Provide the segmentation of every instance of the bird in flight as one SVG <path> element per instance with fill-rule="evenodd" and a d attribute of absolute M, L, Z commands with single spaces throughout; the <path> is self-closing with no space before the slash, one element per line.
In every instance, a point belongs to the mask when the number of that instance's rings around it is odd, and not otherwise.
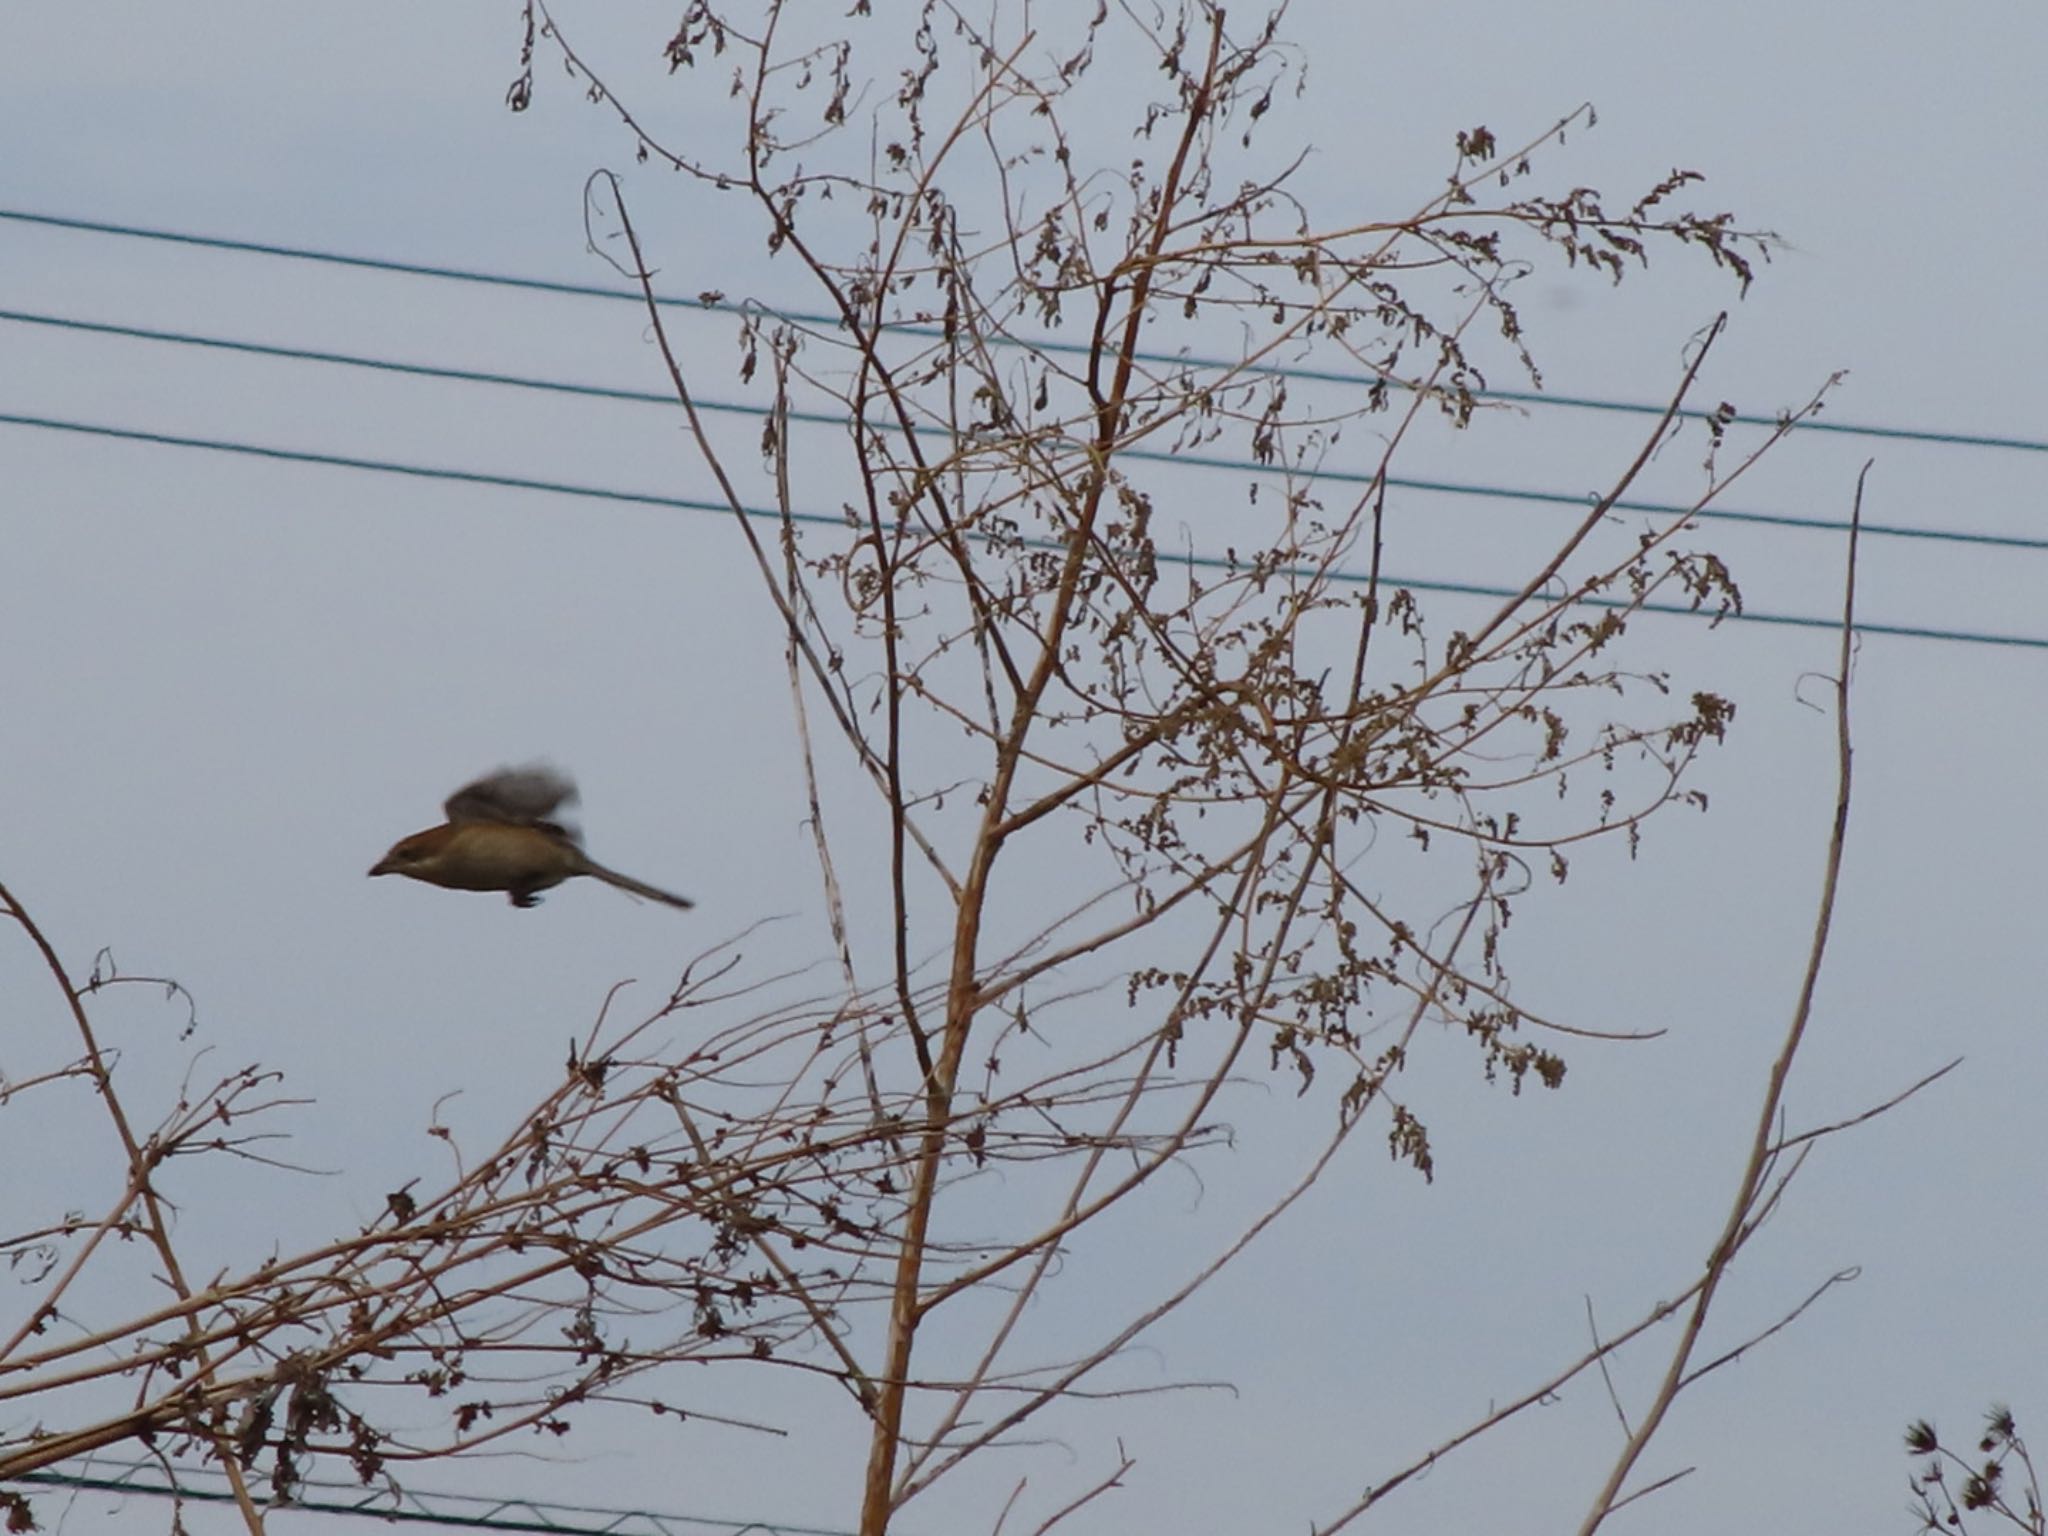
<path fill-rule="evenodd" d="M 688 910 L 694 902 L 631 878 L 597 863 L 582 850 L 577 830 L 554 818 L 559 809 L 578 800 L 573 781 L 552 767 L 534 766 L 501 769 L 460 788 L 443 803 L 446 822 L 399 840 L 369 871 L 370 876 L 396 874 L 451 889 L 506 892 L 513 907 L 527 908 L 538 904 L 538 893 L 576 876 L 589 876 L 637 896 Z"/>

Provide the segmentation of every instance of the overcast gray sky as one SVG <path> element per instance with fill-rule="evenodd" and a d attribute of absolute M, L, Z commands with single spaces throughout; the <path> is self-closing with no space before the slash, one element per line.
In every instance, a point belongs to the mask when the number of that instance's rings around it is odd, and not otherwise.
<path fill-rule="evenodd" d="M 181 1044 L 176 1011 L 130 996 L 104 1016 L 140 1078 L 172 1083 L 192 1048 L 279 1068 L 303 1095 L 290 1156 L 331 1176 L 239 1171 L 181 1215 L 193 1247 L 241 1255 L 352 1226 L 440 1155 L 430 1115 L 483 1135 L 542 1089 L 615 980 L 639 977 L 650 1005 L 699 947 L 786 913 L 761 959 L 806 964 L 827 954 L 774 626 L 730 525 L 701 513 L 199 451 L 0 423 L 0 874 L 82 972 L 102 944 L 129 970 L 177 976 L 198 999 L 200 1033 Z M 1365 1139 L 1309 1201 L 1149 1342 L 1157 1378 L 1232 1382 L 1226 1391 L 1090 1409 L 913 1510 L 906 1530 L 987 1530 L 1018 1476 L 1056 1496 L 1087 1486 L 1120 1434 L 1138 1468 L 1072 1530 L 1297 1530 L 1580 1351 L 1589 1299 L 1605 1323 L 1684 1289 L 1715 1231 L 1806 950 L 1833 782 L 1824 629 L 1658 620 L 1632 632 L 1646 657 L 1739 702 L 1735 732 L 1699 769 L 1712 812 L 1664 818 L 1638 863 L 1598 856 L 1512 930 L 1531 1006 L 1594 1025 L 1668 1030 L 1655 1044 L 1576 1050 L 1566 1090 L 1511 1100 L 1450 1079 L 1427 1085 L 1439 1174 L 1425 1187 Z M 1708 200 L 1784 237 L 1703 375 L 1701 397 L 1771 414 L 1847 369 L 1826 420 L 2031 441 L 2031 448 L 1802 434 L 1728 498 L 1733 509 L 1839 518 L 1868 456 L 1872 522 L 2024 539 L 2048 536 L 2040 145 L 2048 16 L 2036 3 L 1388 5 L 1304 1 L 1291 20 L 1310 62 L 1306 96 L 1282 104 L 1277 137 L 1311 147 L 1304 195 L 1373 218 L 1406 211 L 1442 182 L 1453 132 L 1480 123 L 1520 140 L 1591 100 L 1600 123 L 1545 159 L 1537 184 L 1632 191 L 1679 165 L 1708 173 Z M 1857 669 L 1858 795 L 1834 951 L 1789 1107 L 1795 1127 L 1850 1116 L 1959 1054 L 1964 1067 L 1902 1110 L 1824 1146 L 1736 1277 L 1718 1325 L 1732 1341 L 1844 1268 L 1861 1271 L 1794 1327 L 1689 1395 L 1642 1475 L 1699 1469 L 1613 1529 L 1908 1529 L 1899 1431 L 1919 1414 L 1963 1431 L 1991 1398 L 2048 1423 L 2048 1342 L 2035 1223 L 2048 1147 L 2036 1101 L 2048 1058 L 2037 991 L 2044 553 L 2010 546 L 1882 537 L 1868 544 L 1863 611 L 1874 622 L 2027 642 L 1869 636 Z M 722 227 L 547 59 L 530 112 L 504 109 L 519 44 L 517 7 L 16 4 L 0 20 L 0 210 L 578 283 L 612 280 L 583 243 L 584 178 L 617 167 L 667 288 L 816 304 L 737 221 Z M 232 356 L 0 319 L 0 413 L 702 499 L 712 490 L 668 411 Z M 0 308 L 649 389 L 662 381 L 632 306 L 225 252 L 0 218 Z M 715 1429 L 422 1472 L 424 1486 L 839 1528 L 852 1523 L 862 1443 L 845 1414 L 770 1387 L 727 1410 L 793 1430 L 785 1441 Z M 470 773 L 538 755 L 577 774 L 596 856 L 700 900 L 688 917 L 595 888 L 558 891 L 536 913 L 362 875 Z M 1539 276 L 1521 297 L 1533 345 L 1559 395 L 1661 399 L 1729 286 L 1668 257 L 1618 290 Z M 1589 1387 L 1448 1463 L 1364 1529 L 1546 1531 L 1575 1526 L 1619 1438 L 1605 1395 Z M 1604 485 L 1637 441 L 1632 417 L 1535 409 L 1423 440 L 1408 474 L 1578 494 Z M 1304 1141 L 1279 1085 L 1230 1158 L 1139 1208 L 1134 1250 L 1177 1257 L 1187 1222 L 1218 1232 Z M 569 0 L 561 21 L 659 132 L 687 135 L 695 119 L 659 59 L 674 15 Z M 1840 538 L 1820 531 L 1714 525 L 1755 610 L 1824 617 L 1839 600 Z M 1547 513 L 1513 501 L 1410 497 L 1438 534 L 1410 575 L 1454 582 Z M 39 1174 L 98 1128 L 0 1114 L 0 1228 L 48 1199 Z M 25 943 L 0 934 L 0 1072 L 66 1026 Z M 1658 1355 L 1619 1372 L 1639 1405 Z M 86 1497 L 66 1528 L 100 1527 L 107 1502 Z M 121 1528 L 168 1519 L 138 1500 Z"/>

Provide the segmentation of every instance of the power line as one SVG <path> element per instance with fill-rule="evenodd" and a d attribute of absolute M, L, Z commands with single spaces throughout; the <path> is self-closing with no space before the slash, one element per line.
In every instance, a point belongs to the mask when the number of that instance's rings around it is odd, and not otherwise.
<path fill-rule="evenodd" d="M 163 446 L 219 452 L 272 460 L 701 512 L 724 513 L 732 510 L 723 503 L 539 479 L 277 447 L 223 439 L 210 439 L 0 411 L 0 424 Z M 2048 638 L 1873 622 L 1859 618 L 1854 628 L 1861 634 L 2048 650 Z M 1382 587 L 1501 599 L 1519 596 L 1518 589 L 1381 574 Z M 1746 610 L 1726 617 L 1731 621 L 1830 630 L 1840 627 L 1834 618 Z M 1585 606 L 1700 618 L 1714 617 L 1684 604 L 1642 603 L 1591 596 L 1578 600 Z M 1189 567 L 1233 571 L 1241 569 L 1226 558 L 1185 553 L 1166 556 L 1166 561 Z M 789 522 L 845 528 L 845 518 L 823 514 L 790 512 Z M 1369 579 L 1360 573 L 1336 569 L 1325 573 L 1330 581 L 1362 586 Z M 779 522 L 785 515 L 773 508 L 741 507 L 744 516 Z M 1028 546 L 1056 551 L 1063 547 L 1050 539 L 1023 539 Z M 1286 574 L 1309 576 L 1317 573 L 1296 567 Z"/>
<path fill-rule="evenodd" d="M 625 287 L 564 282 L 265 242 L 242 240 L 0 208 L 0 221 L 183 245 L 191 247 L 562 295 L 642 303 L 642 295 Z M 1809 417 L 1796 424 L 1795 430 L 1957 446 L 2048 453 L 2048 439 L 1821 420 Z M 1519 404 L 1635 414 L 1663 414 L 1665 405 L 1511 390 L 1480 390 L 1475 397 Z M 1262 364 L 1252 371 L 1289 378 L 1361 386 L 1374 382 L 1363 374 Z M 762 314 L 758 308 L 720 300 L 664 298 L 662 305 L 734 314 Z M 1143 353 L 1144 361 L 1170 367 L 1236 367 L 1232 361 L 1196 356 Z M 771 316 L 826 331 L 840 328 L 839 316 L 793 311 L 774 311 Z M 1044 338 L 1027 343 L 1043 351 L 1086 355 L 1087 345 Z M 1728 419 L 1744 425 L 1774 428 L 1782 424 L 1778 416 L 1739 413 Z M 900 325 L 892 330 L 931 337 L 944 334 L 936 325 Z M 1685 409 L 1680 416 L 1702 420 L 1717 413 Z"/>
<path fill-rule="evenodd" d="M 670 393 L 404 361 L 365 355 L 289 346 L 0 308 L 0 321 L 159 343 L 463 383 L 491 385 L 638 404 L 674 407 L 675 397 Z M 1849 529 L 1846 520 L 1624 498 L 1613 502 L 1614 510 L 1840 533 Z M 1470 482 L 1390 476 L 1384 480 L 1390 488 L 1473 498 L 1514 500 L 1586 509 L 1595 502 L 1591 495 Z M 1918 525 L 1864 522 L 1862 534 L 2026 551 L 2048 551 L 2048 538 L 1935 528 Z M 1275 466 L 1237 457 L 1133 449 L 1120 450 L 1119 457 L 1194 468 L 1265 474 L 1283 473 Z M 1320 467 L 1303 473 L 1312 480 L 1363 485 L 1379 480 L 1370 472 Z M 760 416 L 759 406 L 701 399 L 699 408 L 709 412 Z M 848 417 L 810 411 L 791 411 L 790 418 L 803 424 L 843 427 Z M 895 423 L 878 424 L 894 431 Z"/>
<path fill-rule="evenodd" d="M 812 1527 L 751 1520 L 745 1522 L 645 1511 L 398 1489 L 372 1490 L 338 1481 L 306 1480 L 290 1500 L 272 1507 L 400 1523 L 571 1536 L 782 1536 L 851 1536 L 847 1533 Z M 90 1464 L 117 1470 L 118 1476 L 43 1470 L 24 1474 L 15 1481 L 52 1487 L 214 1503 L 234 1503 L 232 1489 L 169 1483 L 157 1463 L 98 1460 Z M 198 1474 L 188 1470 L 180 1476 L 225 1480 L 224 1475 L 208 1469 Z"/>

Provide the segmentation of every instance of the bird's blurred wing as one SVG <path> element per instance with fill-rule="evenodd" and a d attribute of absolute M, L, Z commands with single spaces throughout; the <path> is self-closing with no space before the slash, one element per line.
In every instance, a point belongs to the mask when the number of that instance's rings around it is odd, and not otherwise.
<path fill-rule="evenodd" d="M 457 790 L 443 804 L 448 822 L 488 822 L 519 825 L 553 825 L 553 813 L 561 806 L 574 803 L 578 797 L 574 783 L 565 775 L 545 765 L 500 769 Z"/>

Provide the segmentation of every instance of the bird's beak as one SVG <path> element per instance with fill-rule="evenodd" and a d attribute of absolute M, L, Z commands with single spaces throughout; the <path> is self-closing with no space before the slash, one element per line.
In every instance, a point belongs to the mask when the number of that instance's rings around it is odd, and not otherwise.
<path fill-rule="evenodd" d="M 385 875 L 395 872 L 395 866 L 391 857 L 388 853 L 368 870 L 368 876 L 373 877 Z"/>

